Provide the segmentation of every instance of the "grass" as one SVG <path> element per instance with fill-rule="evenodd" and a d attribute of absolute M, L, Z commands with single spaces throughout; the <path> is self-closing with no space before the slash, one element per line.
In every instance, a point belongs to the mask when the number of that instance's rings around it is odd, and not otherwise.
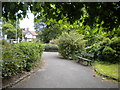
<path fill-rule="evenodd" d="M 119 64 L 113 64 L 106 62 L 96 61 L 93 65 L 94 67 L 97 71 L 98 72 L 103 75 L 104 75 L 114 78 L 118 80 L 119 79 L 120 81 L 120 75 L 118 74 L 120 74 L 118 70 L 118 69 L 120 66 Z"/>

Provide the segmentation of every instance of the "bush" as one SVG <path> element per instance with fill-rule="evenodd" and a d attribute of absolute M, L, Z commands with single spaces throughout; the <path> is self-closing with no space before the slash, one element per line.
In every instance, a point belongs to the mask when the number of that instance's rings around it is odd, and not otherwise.
<path fill-rule="evenodd" d="M 102 61 L 107 61 L 111 63 L 116 63 L 120 61 L 119 57 L 120 59 L 120 38 L 119 37 L 115 37 L 110 40 L 109 38 L 104 38 L 103 40 L 93 44 L 93 45 L 90 46 L 86 48 L 86 51 L 89 53 L 94 53 L 97 59 L 98 59 Z"/>
<path fill-rule="evenodd" d="M 84 36 L 80 34 L 78 34 L 74 32 L 70 32 L 68 35 L 68 33 L 64 33 L 59 37 L 57 42 L 58 42 L 59 49 L 59 53 L 65 58 L 70 59 L 74 59 L 75 58 L 75 54 L 79 53 L 79 51 L 82 51 L 85 45 L 85 42 L 87 41 L 83 40 Z"/>
<path fill-rule="evenodd" d="M 38 59 L 39 60 L 41 58 L 41 54 L 43 51 L 43 46 L 41 44 L 37 43 L 28 42 L 25 42 L 21 43 L 15 46 L 18 48 L 19 48 L 22 53 L 26 56 L 27 56 L 26 63 L 27 64 L 25 68 L 24 69 L 28 71 L 32 68 L 31 67 L 35 65 L 35 61 L 36 63 Z"/>
<path fill-rule="evenodd" d="M 120 37 L 116 37 L 112 38 L 110 45 L 110 47 L 117 51 L 119 54 L 120 52 Z"/>
<path fill-rule="evenodd" d="M 114 61 L 119 62 L 120 62 L 120 37 L 115 37 L 113 38 L 112 39 L 110 45 L 111 48 L 116 51 L 115 55 L 114 56 Z"/>
<path fill-rule="evenodd" d="M 36 62 L 40 60 L 42 52 L 43 52 L 43 45 L 42 45 L 38 43 L 26 42 L 22 42 L 24 43 L 17 44 L 13 46 L 7 46 L 9 47 L 4 46 L 2 52 L 3 52 L 2 61 L 3 59 L 2 66 L 2 75 L 3 79 L 5 77 L 9 77 L 13 75 L 15 75 L 22 71 L 30 71 L 32 68 L 36 63 Z"/>
<path fill-rule="evenodd" d="M 44 47 L 45 51 L 49 51 L 54 52 L 58 51 L 58 46 L 54 44 L 45 44 Z"/>
<path fill-rule="evenodd" d="M 2 63 L 2 77 L 8 77 L 14 75 L 16 75 L 20 70 L 21 69 L 22 71 L 22 67 L 24 64 L 24 62 L 22 66 L 21 67 L 20 62 L 23 62 L 22 59 L 25 60 L 21 57 L 23 56 L 24 57 L 21 52 L 21 55 L 17 55 L 18 52 L 19 54 L 19 50 L 14 48 L 13 46 L 6 46 L 8 47 L 4 46 L 2 50 L 3 54 L 2 53 L 2 58 L 3 62 Z"/>
<path fill-rule="evenodd" d="M 112 47 L 107 46 L 102 50 L 102 54 L 100 56 L 99 54 L 99 59 L 101 59 L 103 61 L 108 61 L 112 63 L 112 61 L 113 63 L 115 59 L 115 55 L 116 51 L 111 48 Z"/>
<path fill-rule="evenodd" d="M 3 39 L 4 40 L 0 40 L 0 44 L 2 45 L 6 45 L 7 46 L 11 44 L 9 43 L 5 40 Z"/>

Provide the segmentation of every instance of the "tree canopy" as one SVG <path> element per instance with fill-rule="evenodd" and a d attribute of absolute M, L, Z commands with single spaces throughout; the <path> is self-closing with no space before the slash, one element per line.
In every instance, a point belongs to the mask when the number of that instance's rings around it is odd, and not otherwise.
<path fill-rule="evenodd" d="M 102 26 L 107 28 L 107 30 L 113 30 L 113 28 L 115 28 L 119 27 L 120 23 L 120 7 L 119 2 L 3 2 L 2 5 L 2 9 L 3 17 L 8 18 L 13 20 L 17 19 L 15 17 L 16 13 L 18 13 L 18 17 L 20 18 L 25 17 L 26 13 L 26 9 L 27 11 L 29 7 L 34 14 L 36 19 L 42 19 L 43 17 L 47 20 L 51 19 L 56 19 L 58 21 L 64 18 L 68 18 L 66 19 L 72 24 L 76 21 L 80 22 L 80 20 L 84 20 L 84 25 L 94 26 L 95 23 L 102 24 Z M 19 14 L 18 11 L 21 11 Z"/>
<path fill-rule="evenodd" d="M 10 20 L 9 19 L 6 23 L 5 18 L 3 18 L 3 22 L 2 27 L 3 35 L 5 35 L 6 34 L 9 40 L 10 39 L 15 39 L 16 37 L 16 26 L 15 22 L 13 22 Z M 18 25 L 17 27 L 17 36 L 20 38 L 22 38 L 22 31 Z"/>

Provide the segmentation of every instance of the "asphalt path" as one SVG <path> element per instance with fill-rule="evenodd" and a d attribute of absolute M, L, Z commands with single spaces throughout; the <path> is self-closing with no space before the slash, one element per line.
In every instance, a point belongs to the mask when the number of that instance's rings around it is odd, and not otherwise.
<path fill-rule="evenodd" d="M 40 69 L 35 73 L 21 82 L 14 86 L 14 88 L 118 88 L 118 84 L 110 81 L 102 80 L 102 77 L 94 77 L 94 71 L 88 66 L 84 66 L 80 64 L 73 62 L 75 61 L 63 59 L 59 57 L 59 53 L 55 52 L 44 52 L 42 56 L 42 59 L 43 57 L 45 63 L 45 67 L 41 69 Z"/>

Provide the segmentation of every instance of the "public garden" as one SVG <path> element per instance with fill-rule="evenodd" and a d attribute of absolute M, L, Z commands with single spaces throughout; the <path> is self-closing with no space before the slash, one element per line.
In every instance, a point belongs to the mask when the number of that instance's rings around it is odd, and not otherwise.
<path fill-rule="evenodd" d="M 11 87 L 14 88 L 117 88 L 120 80 L 119 72 L 120 52 L 120 4 L 117 2 L 2 2 L 2 16 L 1 20 L 2 32 L 1 37 L 4 37 L 0 40 L 1 58 L 3 88 Z M 31 32 L 28 30 L 19 27 L 20 22 L 18 21 L 25 18 L 29 9 L 34 15 L 34 25 L 35 33 Z M 22 76 L 27 75 L 22 82 L 20 79 Z M 34 38 L 28 38 L 28 36 L 33 34 Z M 13 82 L 21 81 L 17 85 Z M 7 39 L 3 38 L 7 35 Z M 12 41 L 18 41 L 15 43 Z M 92 64 L 87 64 L 87 62 Z"/>

